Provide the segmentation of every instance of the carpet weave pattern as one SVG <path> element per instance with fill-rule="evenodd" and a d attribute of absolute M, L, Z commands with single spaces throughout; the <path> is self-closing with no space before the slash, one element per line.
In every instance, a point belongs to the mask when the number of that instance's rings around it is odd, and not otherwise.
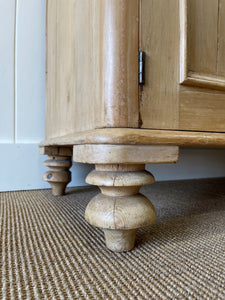
<path fill-rule="evenodd" d="M 102 231 L 89 225 L 84 219 L 83 215 L 88 201 L 99 191 L 95 188 L 78 188 L 68 189 L 66 197 L 53 197 L 50 190 L 25 191 L 0 193 L 0 299 L 132 299 L 225 299 L 225 179 L 182 181 L 157 183 L 149 187 L 142 188 L 142 192 L 150 198 L 156 208 L 158 218 L 156 223 L 149 227 L 138 230 L 137 245 L 133 251 L 124 253 L 113 253 L 105 248 Z"/>

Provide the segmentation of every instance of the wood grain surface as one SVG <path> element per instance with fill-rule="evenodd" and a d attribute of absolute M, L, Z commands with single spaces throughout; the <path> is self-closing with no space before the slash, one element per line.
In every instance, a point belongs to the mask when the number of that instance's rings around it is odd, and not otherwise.
<path fill-rule="evenodd" d="M 91 145 L 74 145 L 73 150 L 73 157 L 74 161 L 83 163 L 106 164 L 136 164 L 159 163 L 173 163 L 178 161 L 178 150 L 179 150 L 177 146 L 166 146 L 132 145 Z"/>
<path fill-rule="evenodd" d="M 225 1 L 199 0 L 173 0 L 169 1 L 161 0 L 156 1 L 140 0 L 140 49 L 146 52 L 146 83 L 140 95 L 140 115 L 143 129 L 157 129 L 195 131 L 225 132 L 225 79 L 224 74 L 225 48 L 225 29 L 224 25 L 225 15 Z"/>
<path fill-rule="evenodd" d="M 140 145 L 170 145 L 190 147 L 209 147 L 207 148 L 225 147 L 225 133 L 201 132 L 177 131 L 157 130 L 153 130 L 118 128 L 112 128 L 110 129 L 101 129 L 90 131 L 77 133 L 59 138 L 51 139 L 43 141 L 40 145 L 40 147 L 44 147 L 60 145 L 98 144 Z"/>
<path fill-rule="evenodd" d="M 138 0 L 67 0 L 66 2 L 57 0 L 47 0 L 47 42 L 46 121 L 46 138 L 59 137 L 73 132 L 105 127 L 138 127 L 138 121 L 138 5 Z"/>

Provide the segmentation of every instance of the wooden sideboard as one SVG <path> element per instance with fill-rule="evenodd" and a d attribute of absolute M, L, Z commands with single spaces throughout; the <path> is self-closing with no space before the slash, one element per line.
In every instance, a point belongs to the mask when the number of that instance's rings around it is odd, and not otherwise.
<path fill-rule="evenodd" d="M 43 176 L 52 186 L 53 195 L 62 195 L 70 179 L 71 156 L 75 162 L 95 164 L 96 168 L 87 177 L 86 182 L 100 187 L 101 193 L 91 200 L 86 210 L 85 217 L 88 222 L 103 229 L 107 247 L 114 251 L 125 251 L 133 249 L 137 228 L 151 224 L 155 220 L 156 214 L 151 202 L 139 192 L 140 186 L 154 182 L 154 176 L 145 170 L 145 163 L 175 163 L 178 159 L 179 147 L 225 147 L 225 0 L 66 0 L 47 0 L 46 124 L 46 138 L 40 145 L 40 153 L 50 156 L 44 164 L 51 169 Z"/>

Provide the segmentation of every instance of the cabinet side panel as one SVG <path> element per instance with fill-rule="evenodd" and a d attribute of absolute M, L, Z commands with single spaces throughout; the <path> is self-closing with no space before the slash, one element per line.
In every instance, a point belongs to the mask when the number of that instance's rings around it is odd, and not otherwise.
<path fill-rule="evenodd" d="M 47 0 L 47 85 L 46 124 L 46 138 L 58 137 L 80 131 L 106 127 L 138 127 L 138 4 L 138 0 L 69 0 L 65 1 L 57 0 Z"/>
<path fill-rule="evenodd" d="M 56 19 L 57 3 L 53 0 L 46 0 L 46 105 L 45 103 L 46 109 L 46 121 L 45 127 L 46 139 L 53 137 L 54 131 L 54 127 L 55 117 L 55 113 L 51 107 L 53 106 L 56 99 L 56 89 L 55 91 L 56 83 L 56 44 L 57 40 L 56 36 L 57 30 L 56 23 L 57 25 Z"/>
<path fill-rule="evenodd" d="M 141 21 L 140 32 L 140 49 L 146 52 L 146 80 L 140 100 L 140 112 L 142 123 L 142 128 L 174 129 L 178 129 L 179 123 L 179 98 L 178 91 L 179 69 L 179 1 L 175 0 L 165 1 L 167 0 L 140 0 L 140 17 Z"/>
<path fill-rule="evenodd" d="M 102 53 L 103 13 L 104 9 L 101 5 L 101 1 L 97 0 L 67 0 L 66 2 L 58 0 L 47 0 L 47 61 L 46 98 L 46 138 L 58 137 L 78 131 L 88 130 L 104 126 L 104 109 L 102 101 L 102 61 L 103 57 Z"/>

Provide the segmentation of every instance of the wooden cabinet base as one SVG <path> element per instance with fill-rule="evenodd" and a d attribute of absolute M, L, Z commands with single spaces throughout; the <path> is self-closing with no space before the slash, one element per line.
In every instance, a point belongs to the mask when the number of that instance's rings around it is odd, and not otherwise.
<path fill-rule="evenodd" d="M 86 179 L 87 183 L 99 186 L 101 193 L 96 196 L 91 200 L 86 209 L 85 217 L 88 222 L 94 226 L 102 228 L 104 232 L 106 241 L 106 246 L 113 251 L 119 252 L 131 250 L 134 246 L 136 233 L 137 229 L 149 225 L 155 221 L 156 217 L 155 209 L 149 200 L 143 195 L 139 193 L 139 190 L 142 185 L 150 184 L 154 182 L 154 176 L 145 170 L 145 165 L 139 165 L 132 164 L 128 165 L 124 164 L 110 164 L 108 165 L 96 165 L 96 169 L 89 174 Z"/>
<path fill-rule="evenodd" d="M 143 195 L 139 193 L 141 186 L 154 183 L 154 176 L 145 170 L 145 164 L 150 163 L 175 163 L 178 159 L 179 147 L 172 145 L 150 145 L 141 143 L 136 145 L 132 144 L 101 144 L 96 141 L 92 144 L 86 143 L 85 136 L 76 143 L 72 143 L 72 140 L 65 143 L 62 138 L 61 143 L 56 144 L 54 140 L 48 141 L 44 141 L 40 146 L 40 154 L 49 155 L 49 159 L 44 164 L 50 167 L 50 171 L 44 175 L 44 179 L 48 181 L 52 186 L 53 190 L 53 194 L 58 195 L 63 194 L 66 185 L 70 179 L 70 173 L 68 170 L 71 165 L 70 157 L 73 156 L 74 162 L 95 164 L 95 170 L 90 173 L 86 178 L 86 182 L 99 187 L 102 192 L 91 200 L 86 209 L 85 216 L 86 220 L 92 225 L 103 229 L 105 235 L 106 245 L 109 249 L 116 252 L 129 251 L 134 247 L 137 229 L 151 224 L 155 221 L 156 217 L 155 209 L 149 200 Z M 104 140 L 103 136 L 99 136 L 98 139 Z"/>
<path fill-rule="evenodd" d="M 153 182 L 153 176 L 144 171 L 144 165 L 150 163 L 174 163 L 178 161 L 178 147 L 225 147 L 225 101 L 224 26 L 223 22 L 225 11 L 218 1 L 204 0 L 200 1 L 106 0 L 87 1 L 75 0 L 60 1 L 47 0 L 47 13 L 46 106 L 46 140 L 40 144 L 42 154 L 65 156 L 72 156 L 75 162 L 95 164 L 97 169 L 87 176 L 87 182 L 99 186 L 103 192 L 93 199 L 87 207 L 86 218 L 91 224 L 102 228 L 105 232 L 107 246 L 114 251 L 124 251 L 132 248 L 136 229 L 149 224 L 155 220 L 154 208 L 144 196 L 138 193 L 141 186 Z M 43 177 L 51 183 L 56 194 L 61 194 L 69 181 L 68 166 L 65 170 L 60 166 L 57 171 L 50 158 L 46 165 L 53 169 Z M 145 53 L 145 62 L 138 60 L 139 49 Z"/>
<path fill-rule="evenodd" d="M 64 195 L 67 184 L 71 181 L 71 173 L 69 170 L 72 164 L 71 160 L 71 156 L 48 156 L 48 160 L 46 160 L 43 164 L 48 167 L 49 167 L 50 170 L 44 174 L 43 179 L 43 180 L 48 181 L 52 188 L 52 193 L 55 197 L 56 196 Z"/>

